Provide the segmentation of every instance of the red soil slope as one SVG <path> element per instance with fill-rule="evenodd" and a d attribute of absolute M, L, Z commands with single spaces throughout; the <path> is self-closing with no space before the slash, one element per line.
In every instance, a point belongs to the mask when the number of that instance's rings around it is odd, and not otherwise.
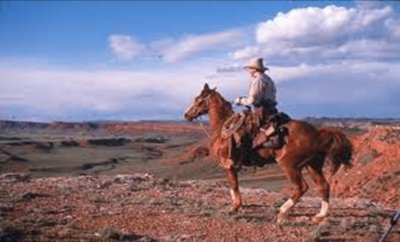
<path fill-rule="evenodd" d="M 374 201 L 378 201 L 387 206 L 396 209 L 400 209 L 400 130 L 397 126 L 385 127 L 372 127 L 364 134 L 360 136 L 356 136 L 351 139 L 354 146 L 353 168 L 346 173 L 342 169 L 334 176 L 336 183 L 332 185 L 334 193 L 338 196 L 352 197 L 356 196 L 371 199 Z"/>

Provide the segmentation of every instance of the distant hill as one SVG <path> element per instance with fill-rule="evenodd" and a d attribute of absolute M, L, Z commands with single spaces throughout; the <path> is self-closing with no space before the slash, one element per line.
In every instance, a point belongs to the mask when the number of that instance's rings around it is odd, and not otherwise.
<path fill-rule="evenodd" d="M 339 128 L 343 128 L 350 129 L 354 128 L 359 129 L 366 129 L 373 126 L 379 126 L 392 125 L 390 126 L 396 125 L 400 125 L 400 119 L 396 118 L 336 118 L 324 117 L 318 118 L 312 117 L 308 117 L 304 119 L 304 120 L 315 125 L 324 125 L 333 126 Z"/>
<path fill-rule="evenodd" d="M 198 129 L 198 123 L 191 123 L 181 120 L 153 120 L 131 121 L 98 121 L 76 122 L 63 122 L 65 121 L 43 122 L 17 121 L 9 120 L 0 120 L 0 132 L 12 131 L 35 130 L 41 130 L 45 129 L 54 130 L 69 130 L 86 131 L 103 129 L 111 131 L 112 130 L 122 130 L 150 128 L 164 129 L 173 128 L 184 128 L 184 130 L 189 129 Z M 327 125 L 342 128 L 361 128 L 378 125 L 400 125 L 400 119 L 396 118 L 338 118 L 322 117 L 320 118 L 310 117 L 303 119 L 315 125 Z"/>
<path fill-rule="evenodd" d="M 79 122 L 70 122 L 58 121 L 46 123 L 42 122 L 18 121 L 0 120 L 0 133 L 27 132 L 38 132 L 42 131 L 51 132 L 62 132 L 66 131 L 71 132 L 89 132 L 94 131 L 117 132 L 133 132 L 139 130 L 153 130 L 169 132 L 183 132 L 200 129 L 199 123 L 192 123 L 181 121 L 108 121 L 101 121 Z"/>

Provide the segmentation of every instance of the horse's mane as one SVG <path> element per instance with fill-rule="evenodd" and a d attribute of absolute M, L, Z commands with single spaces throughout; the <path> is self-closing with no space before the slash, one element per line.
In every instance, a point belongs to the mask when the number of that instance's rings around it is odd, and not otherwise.
<path fill-rule="evenodd" d="M 221 106 L 219 110 L 224 117 L 227 118 L 234 113 L 231 103 L 226 100 L 218 91 L 214 90 L 211 91 L 214 92 L 209 95 L 214 95 L 216 96 L 218 101 L 220 106 Z"/>

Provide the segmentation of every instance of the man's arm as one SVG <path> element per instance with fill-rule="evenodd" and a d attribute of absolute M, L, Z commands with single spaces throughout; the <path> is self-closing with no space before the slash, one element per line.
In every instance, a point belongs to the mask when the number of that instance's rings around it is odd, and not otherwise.
<path fill-rule="evenodd" d="M 255 103 L 259 97 L 261 92 L 262 92 L 261 87 L 261 80 L 259 79 L 257 79 L 253 81 L 251 83 L 248 97 L 241 97 L 237 99 L 236 100 L 235 102 L 241 105 L 251 105 Z"/>

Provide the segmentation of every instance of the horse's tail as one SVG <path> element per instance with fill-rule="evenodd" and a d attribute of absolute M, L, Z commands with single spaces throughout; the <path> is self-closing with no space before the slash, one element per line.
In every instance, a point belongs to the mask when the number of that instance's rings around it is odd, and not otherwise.
<path fill-rule="evenodd" d="M 330 162 L 331 170 L 331 174 L 332 176 L 337 172 L 341 165 L 345 165 L 344 166 L 346 170 L 352 167 L 351 161 L 353 149 L 352 145 L 349 139 L 343 133 L 338 130 L 331 128 L 323 128 L 319 130 L 319 142 L 321 149 L 321 151 L 325 153 L 327 158 Z"/>

